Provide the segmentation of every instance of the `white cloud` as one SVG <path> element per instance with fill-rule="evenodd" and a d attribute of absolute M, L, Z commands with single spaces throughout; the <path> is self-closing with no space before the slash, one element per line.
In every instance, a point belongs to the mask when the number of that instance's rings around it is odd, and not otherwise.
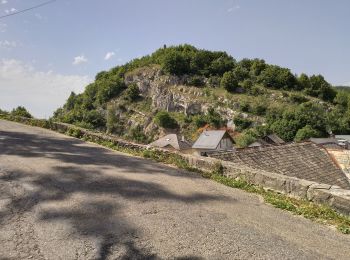
<path fill-rule="evenodd" d="M 2 4 L 7 4 L 9 2 L 6 0 L 2 0 L 1 3 Z"/>
<path fill-rule="evenodd" d="M 8 60 L 0 60 L 0 109 L 10 110 L 19 105 L 23 105 L 35 116 L 40 118 L 45 117 L 49 117 L 58 107 L 62 106 L 72 90 L 77 93 L 82 92 L 84 88 L 91 81 L 88 76 L 70 75 L 64 75 L 56 73 L 52 71 L 38 71 L 32 66 L 21 61 L 12 59 Z"/>
<path fill-rule="evenodd" d="M 13 8 L 9 9 L 5 9 L 4 11 L 7 15 L 8 14 L 12 13 L 17 12 L 17 9 Z"/>
<path fill-rule="evenodd" d="M 0 48 L 6 49 L 10 49 L 14 48 L 18 46 L 17 42 L 13 41 L 3 40 L 5 41 L 0 41 Z"/>
<path fill-rule="evenodd" d="M 88 59 L 83 55 L 79 56 L 74 57 L 74 59 L 72 64 L 75 65 L 80 65 L 80 64 L 88 62 Z"/>
<path fill-rule="evenodd" d="M 111 59 L 114 55 L 115 57 L 115 52 L 110 52 L 106 53 L 106 54 L 104 59 L 107 60 Z"/>

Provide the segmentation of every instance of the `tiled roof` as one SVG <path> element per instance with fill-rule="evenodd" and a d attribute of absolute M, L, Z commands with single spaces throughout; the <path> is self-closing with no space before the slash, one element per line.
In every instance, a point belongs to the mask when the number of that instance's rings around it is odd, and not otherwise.
<path fill-rule="evenodd" d="M 205 130 L 207 131 L 203 131 L 192 147 L 192 148 L 199 149 L 216 149 L 221 140 L 225 134 L 227 132 L 224 130 Z"/>
<path fill-rule="evenodd" d="M 338 142 L 338 140 L 334 138 L 310 138 L 310 141 L 313 143 L 322 145 L 324 144 L 328 144 L 332 143 L 337 144 Z"/>
<path fill-rule="evenodd" d="M 274 142 L 276 144 L 284 144 L 285 142 L 285 141 L 281 139 L 278 135 L 274 134 L 271 134 L 266 137 L 268 138 Z"/>
<path fill-rule="evenodd" d="M 165 136 L 164 136 L 157 140 L 149 144 L 151 146 L 163 148 L 170 146 L 177 150 L 179 150 L 190 149 L 192 144 L 190 142 L 181 139 L 183 138 L 175 134 L 170 134 Z"/>
<path fill-rule="evenodd" d="M 239 164 L 244 164 L 254 168 L 286 175 L 320 183 L 339 186 L 345 189 L 350 189 L 350 182 L 342 171 L 332 160 L 327 151 L 313 143 L 300 143 L 298 144 L 292 144 L 277 146 L 271 146 L 256 148 L 250 148 L 237 150 L 236 152 L 216 153 L 209 154 L 209 156 Z"/>

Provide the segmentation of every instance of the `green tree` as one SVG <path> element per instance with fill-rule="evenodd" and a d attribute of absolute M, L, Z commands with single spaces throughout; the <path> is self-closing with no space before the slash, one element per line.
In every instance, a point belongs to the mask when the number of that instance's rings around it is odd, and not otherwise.
<path fill-rule="evenodd" d="M 72 91 L 64 106 L 64 108 L 68 110 L 72 110 L 74 108 L 76 99 L 76 94 Z"/>
<path fill-rule="evenodd" d="M 154 120 L 156 124 L 160 126 L 160 127 L 173 129 L 178 127 L 178 124 L 176 120 L 172 117 L 171 116 L 168 112 L 164 111 L 159 111 L 155 116 Z"/>
<path fill-rule="evenodd" d="M 135 84 L 130 84 L 126 90 L 125 97 L 126 95 L 126 99 L 128 99 L 130 101 L 134 101 L 140 97 L 140 91 L 137 85 L 134 83 Z"/>
<path fill-rule="evenodd" d="M 240 132 L 248 128 L 252 125 L 252 121 L 246 118 L 243 118 L 242 116 L 238 116 L 234 118 L 235 130 L 239 132 Z"/>
<path fill-rule="evenodd" d="M 214 108 L 210 107 L 206 115 L 206 121 L 212 126 L 216 128 L 219 128 L 223 126 L 225 122 L 224 121 L 221 116 Z"/>
<path fill-rule="evenodd" d="M 118 96 L 125 88 L 126 87 L 123 80 L 119 78 L 118 79 L 112 80 L 113 79 L 99 81 L 95 84 L 98 84 L 98 89 L 96 95 L 96 101 L 98 105 L 102 105 L 114 97 Z"/>
<path fill-rule="evenodd" d="M 291 73 L 289 69 L 278 67 L 280 66 L 275 66 L 270 65 L 266 69 L 262 71 L 258 78 L 258 82 L 262 83 L 265 86 L 269 88 L 280 89 L 298 89 L 298 85 L 295 76 Z"/>
<path fill-rule="evenodd" d="M 90 124 L 95 128 L 104 128 L 106 125 L 106 121 L 105 117 L 98 111 L 96 110 L 92 110 L 90 111 L 86 111 L 83 117 L 83 121 Z"/>
<path fill-rule="evenodd" d="M 309 125 L 307 125 L 302 128 L 298 130 L 294 139 L 297 142 L 303 141 L 308 139 L 312 137 L 319 137 L 321 136 L 320 132 L 314 129 Z"/>
<path fill-rule="evenodd" d="M 33 118 L 33 116 L 28 112 L 26 108 L 22 106 L 18 106 L 18 107 L 14 109 L 11 111 L 11 115 L 16 116 L 29 118 Z"/>
<path fill-rule="evenodd" d="M 189 61 L 185 59 L 184 55 L 178 52 L 171 52 L 165 55 L 162 65 L 162 69 L 166 72 L 170 74 L 181 75 L 186 74 L 190 72 L 190 66 Z"/>
<path fill-rule="evenodd" d="M 235 74 L 231 71 L 224 73 L 220 83 L 220 86 L 224 88 L 225 89 L 230 92 L 234 92 L 238 87 L 238 82 L 235 77 Z"/>

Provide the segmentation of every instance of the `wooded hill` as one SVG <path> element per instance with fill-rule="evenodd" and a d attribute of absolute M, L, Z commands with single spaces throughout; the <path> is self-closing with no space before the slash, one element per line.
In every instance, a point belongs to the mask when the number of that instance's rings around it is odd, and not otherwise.
<path fill-rule="evenodd" d="M 268 64 L 262 59 L 245 59 L 238 61 L 225 52 L 201 50 L 189 45 L 181 45 L 161 48 L 152 54 L 141 58 L 135 59 L 125 64 L 97 74 L 93 83 L 88 85 L 82 94 L 71 93 L 66 103 L 54 113 L 53 119 L 89 128 L 107 131 L 138 142 L 149 142 L 166 131 L 173 131 L 183 134 L 189 139 L 194 139 L 198 134 L 198 130 L 204 127 L 219 128 L 226 126 L 227 122 L 235 124 L 237 131 L 242 134 L 234 136 L 239 145 L 244 146 L 252 142 L 260 136 L 273 131 L 287 141 L 299 141 L 311 137 L 319 137 L 326 136 L 331 132 L 338 134 L 350 134 L 350 113 L 348 92 L 334 88 L 320 75 L 295 75 L 287 68 Z"/>

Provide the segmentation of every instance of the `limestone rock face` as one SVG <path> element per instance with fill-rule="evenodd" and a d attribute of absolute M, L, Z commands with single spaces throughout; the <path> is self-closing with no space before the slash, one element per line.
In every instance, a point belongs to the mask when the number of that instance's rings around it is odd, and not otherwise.
<path fill-rule="evenodd" d="M 155 108 L 165 110 L 171 112 L 182 112 L 186 114 L 197 114 L 203 112 L 202 104 L 192 97 L 195 96 L 202 95 L 202 93 L 190 93 L 186 90 L 190 87 L 183 85 L 186 83 L 188 76 L 180 76 L 182 77 L 175 76 L 163 75 L 159 69 L 153 69 L 149 68 L 131 73 L 125 77 L 125 83 L 128 84 L 136 83 L 139 88 L 141 95 L 149 97 L 152 99 L 152 106 Z"/>

